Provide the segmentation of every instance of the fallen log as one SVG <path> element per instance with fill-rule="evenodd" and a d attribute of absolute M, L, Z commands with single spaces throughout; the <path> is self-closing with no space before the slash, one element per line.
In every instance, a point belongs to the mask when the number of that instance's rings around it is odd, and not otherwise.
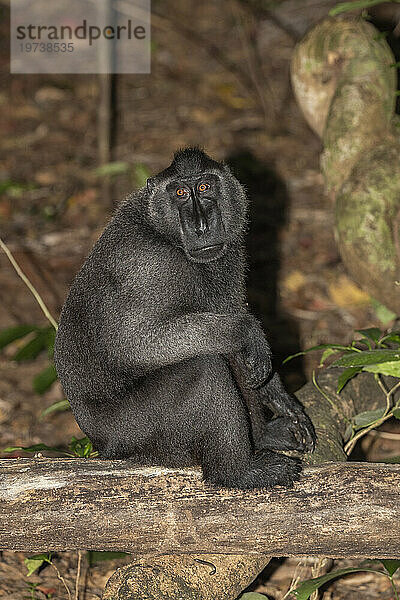
<path fill-rule="evenodd" d="M 301 479 L 292 489 L 276 488 L 271 491 L 247 491 L 218 489 L 205 485 L 198 470 L 171 470 L 159 467 L 138 468 L 126 461 L 108 461 L 97 459 L 4 459 L 0 461 L 0 548 L 33 551 L 90 549 L 133 552 L 135 557 L 168 554 L 262 554 L 281 556 L 321 555 L 328 557 L 357 557 L 392 558 L 400 555 L 400 465 L 357 463 L 332 463 L 306 468 Z"/>

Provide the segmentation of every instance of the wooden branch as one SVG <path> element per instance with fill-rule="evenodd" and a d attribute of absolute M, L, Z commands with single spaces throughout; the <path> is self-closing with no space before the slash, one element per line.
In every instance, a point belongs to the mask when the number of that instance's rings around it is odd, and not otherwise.
<path fill-rule="evenodd" d="M 209 553 L 216 554 L 259 554 L 281 556 L 320 555 L 329 557 L 352 556 L 367 556 L 376 558 L 400 556 L 400 506 L 399 502 L 400 478 L 400 465 L 357 463 L 330 463 L 306 469 L 302 478 L 293 489 L 277 488 L 269 492 L 258 491 L 222 490 L 209 487 L 202 482 L 200 472 L 195 470 L 171 470 L 163 468 L 138 468 L 127 461 L 108 461 L 96 459 L 36 459 L 4 459 L 0 461 L 0 548 L 31 551 L 90 549 L 127 551 L 137 556 L 171 554 Z"/>

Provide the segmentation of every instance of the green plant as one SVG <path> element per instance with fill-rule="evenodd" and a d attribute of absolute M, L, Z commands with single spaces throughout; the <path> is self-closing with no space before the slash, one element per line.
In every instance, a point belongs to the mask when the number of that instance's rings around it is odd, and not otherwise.
<path fill-rule="evenodd" d="M 0 351 L 13 344 L 18 342 L 19 344 L 11 359 L 17 362 L 22 362 L 35 359 L 40 356 L 43 352 L 47 352 L 50 362 L 48 366 L 37 374 L 33 379 L 32 384 L 33 390 L 38 394 L 42 395 L 51 388 L 58 378 L 53 361 L 55 334 L 55 330 L 52 326 L 44 327 L 39 327 L 35 325 L 26 324 L 8 328 L 0 331 Z M 53 413 L 62 411 L 69 410 L 70 406 L 68 400 L 64 399 L 54 403 L 42 411 L 41 418 Z"/>
<path fill-rule="evenodd" d="M 351 568 L 346 568 L 337 570 L 317 578 L 307 580 L 303 582 L 295 589 L 291 591 L 297 600 L 308 600 L 313 592 L 332 580 L 343 576 L 350 573 L 365 571 L 375 573 L 387 577 L 390 581 L 395 599 L 399 600 L 398 591 L 394 583 L 393 577 L 395 573 L 400 567 L 400 560 L 388 560 L 380 560 L 384 568 L 384 571 L 368 568 L 359 567 Z"/>
<path fill-rule="evenodd" d="M 36 595 L 37 589 L 36 589 L 39 585 L 38 583 L 28 582 L 26 582 L 27 587 L 29 592 L 29 595 L 24 597 L 25 600 L 39 600 L 38 596 Z M 51 596 L 46 594 L 46 598 L 50 598 Z"/>
<path fill-rule="evenodd" d="M 346 453 L 350 453 L 357 441 L 369 431 L 377 427 L 392 417 L 400 419 L 400 399 L 396 401 L 394 397 L 396 392 L 400 387 L 400 331 L 395 331 L 387 333 L 377 328 L 370 328 L 355 331 L 363 337 L 357 340 L 352 340 L 349 345 L 333 344 L 321 344 L 287 357 L 284 362 L 313 351 L 323 350 L 319 366 L 325 366 L 327 361 L 331 361 L 327 368 L 341 368 L 342 370 L 338 378 L 337 393 L 341 392 L 347 383 L 360 372 L 369 372 L 374 374 L 375 381 L 385 396 L 387 406 L 377 409 L 360 413 L 348 421 L 348 428 L 345 435 L 347 442 L 345 448 Z M 387 388 L 382 376 L 392 376 L 399 380 L 391 387 Z M 335 404 L 319 386 L 314 373 L 313 382 L 322 395 L 333 405 Z"/>
<path fill-rule="evenodd" d="M 5 194 L 12 198 L 21 198 L 24 192 L 32 190 L 37 188 L 37 185 L 34 183 L 22 183 L 11 180 L 5 180 L 0 183 L 0 195 Z"/>
<path fill-rule="evenodd" d="M 22 446 L 9 446 L 1 451 L 7 453 L 12 453 L 17 451 L 21 451 L 29 453 L 37 453 L 42 451 L 60 454 L 69 457 L 93 458 L 98 456 L 98 452 L 93 449 L 92 443 L 87 437 L 79 438 L 79 439 L 73 436 L 68 446 L 68 452 L 62 448 L 52 447 L 42 443 L 24 447 Z"/>
<path fill-rule="evenodd" d="M 338 380 L 338 394 L 350 379 L 362 371 L 391 376 L 400 377 L 400 330 L 386 333 L 377 328 L 369 328 L 355 331 L 363 336 L 360 340 L 352 340 L 348 345 L 334 344 L 321 344 L 290 356 L 285 359 L 284 364 L 294 358 L 316 350 L 324 350 L 319 366 L 324 366 L 326 361 L 339 353 L 342 355 L 328 366 L 331 367 L 345 367 Z"/>
<path fill-rule="evenodd" d="M 132 182 L 135 187 L 141 187 L 145 185 L 150 173 L 147 167 L 140 163 L 133 165 L 123 161 L 115 161 L 102 165 L 94 170 L 94 175 L 99 178 L 104 178 L 113 179 L 120 175 L 127 174 L 131 175 Z"/>
<path fill-rule="evenodd" d="M 102 165 L 98 167 L 94 170 L 94 174 L 98 177 L 115 177 L 122 174 L 127 173 L 130 169 L 130 164 L 126 162 L 122 161 L 113 161 L 115 162 L 110 162 Z"/>
<path fill-rule="evenodd" d="M 41 416 L 40 414 L 40 419 L 42 419 L 51 414 L 55 412 L 64 412 L 62 411 L 70 410 L 70 405 L 67 399 L 62 399 L 64 400 L 57 401 L 42 411 Z"/>
<path fill-rule="evenodd" d="M 12 344 L 20 341 L 21 343 L 12 357 L 12 361 L 21 362 L 35 359 L 42 353 L 46 351 L 51 362 L 47 367 L 33 378 L 33 388 L 37 393 L 42 394 L 50 388 L 57 379 L 57 374 L 52 360 L 54 351 L 55 330 L 52 326 L 40 327 L 34 325 L 26 324 L 5 329 L 0 332 L 0 351 Z"/>
<path fill-rule="evenodd" d="M 12 358 L 18 362 L 34 359 L 46 349 L 50 360 L 52 361 L 54 349 L 55 334 L 57 330 L 57 324 L 37 290 L 20 268 L 13 255 L 6 244 L 0 239 L 0 247 L 6 255 L 10 262 L 16 272 L 31 292 L 51 326 L 42 327 L 26 324 L 13 327 L 0 331 L 0 351 L 10 344 L 17 341 L 27 338 L 27 342 L 21 346 Z M 33 388 L 37 393 L 42 394 L 57 380 L 57 374 L 53 363 L 51 362 L 49 366 L 35 377 L 33 381 Z"/>
<path fill-rule="evenodd" d="M 50 565 L 56 572 L 58 578 L 62 583 L 67 592 L 69 600 L 72 600 L 72 596 L 69 588 L 65 580 L 53 560 L 52 552 L 47 552 L 31 556 L 24 559 L 24 562 L 28 572 L 27 575 L 29 577 L 45 565 Z M 88 561 L 90 567 L 99 562 L 110 560 L 117 558 L 122 558 L 128 555 L 128 553 L 122 552 L 113 552 L 105 551 L 103 552 L 89 551 L 86 553 Z M 75 600 L 77 600 L 79 596 L 79 582 L 81 571 L 82 552 L 78 551 L 78 558 L 77 571 L 75 583 Z M 36 591 L 39 584 L 28 582 L 28 586 L 30 591 L 30 595 L 26 600 L 37 600 Z M 48 598 L 51 596 L 47 595 L 45 596 Z"/>
<path fill-rule="evenodd" d="M 52 553 L 52 552 L 39 554 L 26 558 L 24 562 L 28 570 L 28 577 L 32 575 L 33 573 L 44 565 L 48 564 L 54 569 L 56 573 L 58 578 L 62 583 L 67 592 L 68 598 L 70 600 L 72 600 L 72 596 L 69 588 L 64 578 L 61 574 L 58 568 L 55 564 L 52 559 Z"/>

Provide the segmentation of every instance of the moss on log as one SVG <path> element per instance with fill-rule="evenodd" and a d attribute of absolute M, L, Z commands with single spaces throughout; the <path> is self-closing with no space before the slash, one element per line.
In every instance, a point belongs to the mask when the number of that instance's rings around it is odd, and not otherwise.
<path fill-rule="evenodd" d="M 324 147 L 320 162 L 327 190 L 335 201 L 336 229 L 338 244 L 343 261 L 355 281 L 380 302 L 400 315 L 400 297 L 398 283 L 400 276 L 400 143 L 394 120 L 396 80 L 395 60 L 386 42 L 372 25 L 362 19 L 327 19 L 311 30 L 296 48 L 292 62 L 292 81 L 297 100 L 309 124 L 322 139 Z"/>

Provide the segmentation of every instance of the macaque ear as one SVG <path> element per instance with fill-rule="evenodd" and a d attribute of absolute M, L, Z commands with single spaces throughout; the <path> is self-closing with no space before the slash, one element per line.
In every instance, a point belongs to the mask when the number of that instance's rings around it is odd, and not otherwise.
<path fill-rule="evenodd" d="M 147 190 L 149 193 L 153 192 L 157 184 L 157 182 L 156 177 L 151 177 L 147 179 Z"/>

